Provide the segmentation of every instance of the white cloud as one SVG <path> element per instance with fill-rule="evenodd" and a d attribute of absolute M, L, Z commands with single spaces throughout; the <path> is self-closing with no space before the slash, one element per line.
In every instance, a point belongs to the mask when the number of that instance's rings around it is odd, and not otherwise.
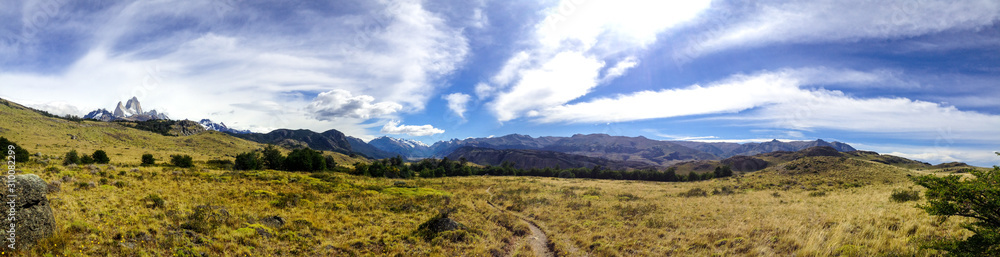
<path fill-rule="evenodd" d="M 540 68 L 524 71 L 522 73 L 520 82 L 509 91 L 497 96 L 492 105 L 492 109 L 500 121 L 507 121 L 547 106 L 558 105 L 570 101 L 586 94 L 596 85 L 597 73 L 599 68 L 605 64 L 592 58 L 585 57 L 581 52 L 563 52 L 553 58 Z"/>
<path fill-rule="evenodd" d="M 406 134 L 412 136 L 426 136 L 444 133 L 446 131 L 439 129 L 435 128 L 431 125 L 401 125 L 399 121 L 392 120 L 385 124 L 381 129 L 381 133 L 390 134 Z"/>
<path fill-rule="evenodd" d="M 73 115 L 83 117 L 80 113 L 84 113 L 78 108 L 68 103 L 64 102 L 54 102 L 40 103 L 36 104 L 29 102 L 20 102 L 20 103 L 32 108 L 48 112 L 48 113 L 60 116 Z"/>
<path fill-rule="evenodd" d="M 354 96 L 346 90 L 336 89 L 331 91 L 320 93 L 312 102 L 307 109 L 314 113 L 315 117 L 320 120 L 332 120 L 345 117 L 363 119 L 367 119 L 376 118 L 385 115 L 394 113 L 402 109 L 402 106 L 393 102 L 382 102 L 374 103 L 374 97 L 365 95 Z"/>
<path fill-rule="evenodd" d="M 612 80 L 625 74 L 626 71 L 638 65 L 638 60 L 634 57 L 629 57 L 620 61 L 614 66 L 608 69 L 605 74 L 601 79 L 601 82 L 604 83 Z"/>
<path fill-rule="evenodd" d="M 489 104 L 500 122 L 537 114 L 541 109 L 566 103 L 590 93 L 591 89 L 622 75 L 629 69 L 636 66 L 638 62 L 632 53 L 640 51 L 656 41 L 656 36 L 667 29 L 693 18 L 709 6 L 709 1 L 603 1 L 595 0 L 583 2 L 575 0 L 562 0 L 547 11 L 547 16 L 535 28 L 533 47 L 513 55 L 491 79 L 491 84 L 477 85 L 477 94 L 481 99 L 495 95 L 494 100 Z M 616 63 L 615 67 L 607 68 L 607 62 Z M 599 76 L 600 71 L 606 69 L 605 76 Z"/>
<path fill-rule="evenodd" d="M 1000 158 L 993 152 L 1000 151 L 1000 148 L 978 148 L 954 145 L 948 144 L 944 142 L 939 142 L 938 144 L 927 146 L 897 145 L 866 144 L 860 143 L 849 143 L 856 148 L 874 151 L 884 154 L 888 154 L 935 164 L 950 162 L 965 162 L 972 165 L 983 167 L 991 167 L 1000 163 Z"/>
<path fill-rule="evenodd" d="M 610 98 L 601 98 L 586 102 L 555 106 L 539 111 L 536 120 L 543 123 L 563 122 L 567 123 L 606 122 L 616 122 L 697 115 L 734 113 L 743 112 L 738 115 L 723 116 L 719 119 L 753 123 L 750 125 L 798 130 L 830 129 L 870 133 L 881 133 L 889 137 L 938 138 L 951 141 L 976 142 L 1000 142 L 1000 134 L 996 134 L 996 128 L 1000 128 L 1000 116 L 960 110 L 952 106 L 903 98 L 858 98 L 847 95 L 840 91 L 805 88 L 810 85 L 832 83 L 869 83 L 870 76 L 861 76 L 855 71 L 820 69 L 791 69 L 747 75 L 736 75 L 728 79 L 705 86 L 695 85 L 686 88 L 655 91 L 642 91 Z"/>
<path fill-rule="evenodd" d="M 471 97 L 470 95 L 461 93 L 454 93 L 446 95 L 442 97 L 447 101 L 449 109 L 453 112 L 459 117 L 464 119 L 464 114 L 466 111 L 467 105 Z"/>
<path fill-rule="evenodd" d="M 752 47 L 770 44 L 855 41 L 865 39 L 880 39 L 909 37 L 939 32 L 951 29 L 971 29 L 992 24 L 1000 15 L 1000 2 L 987 0 L 968 0 L 964 1 L 936 0 L 915 1 L 907 0 L 883 1 L 853 0 L 823 0 L 819 1 L 759 1 L 744 8 L 736 7 L 736 11 L 719 11 L 727 8 L 718 8 L 702 19 L 702 23 L 715 28 L 701 29 L 702 33 L 677 50 L 674 57 L 683 60 L 731 48 Z"/>
<path fill-rule="evenodd" d="M 335 128 L 355 137 L 369 134 L 369 125 L 363 124 L 365 118 L 400 112 L 420 112 L 443 84 L 439 80 L 452 73 L 468 54 L 468 43 L 460 28 L 450 27 L 441 15 L 427 11 L 419 0 L 389 0 L 359 4 L 360 12 L 331 14 L 318 10 L 298 11 L 287 20 L 276 22 L 266 14 L 269 10 L 240 5 L 220 11 L 218 3 L 159 1 L 122 2 L 96 12 L 79 11 L 59 13 L 38 36 L 44 39 L 49 31 L 80 31 L 82 39 L 71 42 L 84 54 L 57 72 L 46 73 L 0 70 L 1 97 L 12 99 L 37 99 L 44 94 L 46 101 L 64 102 L 77 107 L 83 112 L 99 108 L 111 108 L 119 101 L 135 96 L 146 106 L 169 112 L 172 118 L 185 119 L 209 118 L 237 127 L 263 132 L 276 128 L 305 128 L 319 131 Z M 345 114 L 335 123 L 328 119 L 316 120 L 308 111 L 312 98 L 303 96 L 309 92 L 329 92 L 336 89 L 354 93 L 346 99 L 342 107 L 316 106 L 334 115 Z M 29 59 L 33 42 L 20 42 L 28 45 L 17 51 Z M 183 19 L 187 25 L 169 28 L 160 25 L 176 21 L 168 19 Z M 260 109 L 253 107 L 260 103 L 272 103 L 279 108 Z M 135 38 L 148 37 L 147 33 L 156 36 L 147 42 L 136 43 Z M 362 106 L 352 110 L 350 104 Z"/>

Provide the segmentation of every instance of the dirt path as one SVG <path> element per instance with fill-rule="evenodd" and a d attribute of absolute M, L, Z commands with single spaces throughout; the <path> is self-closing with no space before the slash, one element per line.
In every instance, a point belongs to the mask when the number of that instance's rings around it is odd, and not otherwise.
<path fill-rule="evenodd" d="M 515 213 L 510 213 L 526 223 L 527 223 L 531 234 L 527 236 L 528 242 L 536 256 L 554 257 L 555 256 L 552 251 L 548 246 L 548 239 L 545 233 L 532 221 Z M 496 210 L 502 212 L 508 212 L 498 207 L 488 200 L 487 203 Z M 508 256 L 522 244 L 519 242 L 514 244 L 512 248 L 508 252 Z M 491 186 L 485 190 L 491 199 L 494 195 L 490 192 Z"/>

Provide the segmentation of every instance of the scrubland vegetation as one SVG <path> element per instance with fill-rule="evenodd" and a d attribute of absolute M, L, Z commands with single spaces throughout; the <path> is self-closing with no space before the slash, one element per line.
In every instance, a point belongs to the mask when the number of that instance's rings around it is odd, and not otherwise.
<path fill-rule="evenodd" d="M 980 183 L 955 188 L 970 190 L 996 184 L 997 173 L 968 172 L 965 179 L 922 177 L 916 185 L 912 177 L 940 172 L 908 169 L 860 159 L 821 156 L 798 159 L 759 171 L 700 181 L 674 182 L 580 178 L 602 173 L 546 171 L 506 174 L 502 167 L 483 167 L 459 161 L 403 163 L 400 159 L 369 161 L 329 152 L 277 149 L 212 132 L 183 137 L 169 137 L 112 124 L 41 117 L 0 105 L 1 117 L 24 117 L 25 123 L 3 123 L 3 135 L 35 154 L 18 164 L 19 173 L 36 173 L 50 184 L 49 200 L 57 221 L 55 235 L 37 244 L 26 256 L 521 256 L 536 255 L 530 241 L 536 228 L 547 237 L 544 247 L 558 256 L 792 256 L 934 256 L 956 251 L 966 239 L 995 242 L 995 220 L 977 218 L 968 214 L 967 202 L 953 201 L 972 191 L 938 189 L 937 185 L 950 185 L 965 181 Z M 67 161 L 70 152 L 91 153 L 102 149 L 109 158 L 109 164 L 79 164 Z M 442 220 L 457 222 L 452 229 L 440 230 Z M 960 216 L 943 219 L 930 214 Z M 500 172 L 473 173 L 493 168 Z M 77 140 L 62 134 L 79 135 Z"/>

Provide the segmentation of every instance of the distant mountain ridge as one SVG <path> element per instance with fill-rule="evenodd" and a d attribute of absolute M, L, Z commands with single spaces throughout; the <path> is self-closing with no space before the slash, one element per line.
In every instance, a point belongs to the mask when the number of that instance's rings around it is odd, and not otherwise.
<path fill-rule="evenodd" d="M 750 156 L 765 153 L 780 151 L 786 151 L 793 152 L 816 146 L 829 146 L 841 152 L 845 152 L 856 151 L 856 149 L 847 144 L 839 142 L 827 142 L 821 139 L 813 141 L 798 141 L 782 142 L 775 139 L 771 141 L 758 143 L 749 143 L 739 144 L 735 143 L 713 142 L 677 141 L 669 141 L 671 142 L 711 154 L 722 158 L 726 158 L 739 155 Z"/>
<path fill-rule="evenodd" d="M 144 112 L 139 101 L 136 97 L 133 97 L 124 104 L 120 101 L 118 103 L 114 111 L 110 112 L 105 109 L 98 109 L 91 112 L 84 116 L 84 119 L 91 119 L 103 121 L 125 120 L 132 121 L 164 120 L 169 120 L 169 117 L 162 113 L 158 113 L 155 109 L 148 112 Z"/>
<path fill-rule="evenodd" d="M 431 148 L 427 145 L 421 142 L 412 140 L 395 138 L 384 136 L 368 141 L 367 144 L 382 151 L 390 153 L 394 155 L 399 155 L 411 159 L 417 159 L 431 156 Z"/>
<path fill-rule="evenodd" d="M 252 132 L 248 130 L 241 130 L 230 128 L 223 123 L 222 122 L 218 123 L 213 122 L 209 119 L 201 119 L 198 123 L 203 126 L 207 130 L 211 130 L 229 133 L 240 134 L 247 134 Z"/>
<path fill-rule="evenodd" d="M 561 168 L 559 169 L 580 168 L 591 169 L 597 167 L 612 170 L 646 170 L 657 169 L 657 166 L 642 162 L 628 161 L 619 161 L 587 156 L 550 151 L 523 149 L 498 149 L 464 146 L 453 151 L 447 158 L 453 160 L 465 159 L 470 162 L 482 165 L 500 166 L 505 163 L 510 163 L 513 168 L 528 170 L 528 169 Z"/>

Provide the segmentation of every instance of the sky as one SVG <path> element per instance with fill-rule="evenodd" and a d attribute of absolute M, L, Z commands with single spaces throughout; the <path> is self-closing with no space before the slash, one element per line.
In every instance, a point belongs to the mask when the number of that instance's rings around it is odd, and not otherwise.
<path fill-rule="evenodd" d="M 280 128 L 340 131 L 366 140 L 385 135 L 430 143 L 457 138 L 498 136 L 515 133 L 536 136 L 565 136 L 595 133 L 656 139 L 737 142 L 821 139 L 848 143 L 857 148 L 935 163 L 959 161 L 981 166 L 997 165 L 1000 143 L 1000 1 L 871 1 L 867 0 L 797 1 L 696 1 L 572 0 L 550 1 L 434 0 L 256 1 L 234 0 L 190 1 L 96 1 L 42 0 L 38 1 L 5 1 L 0 17 L 0 97 L 57 114 L 83 115 L 101 107 L 112 111 L 117 103 L 137 96 L 145 110 L 154 109 L 174 119 L 210 119 L 235 128 L 263 132 Z"/>

